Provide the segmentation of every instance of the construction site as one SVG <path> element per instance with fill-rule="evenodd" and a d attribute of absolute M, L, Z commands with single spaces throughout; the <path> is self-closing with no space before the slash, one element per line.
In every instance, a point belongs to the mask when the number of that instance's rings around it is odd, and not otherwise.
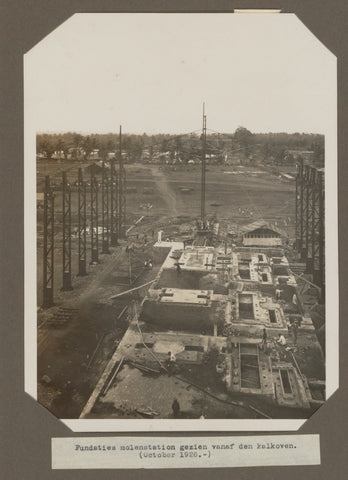
<path fill-rule="evenodd" d="M 259 166 L 206 167 L 206 144 L 207 116 L 203 113 L 200 165 L 162 166 L 124 163 L 122 153 L 122 130 L 119 134 L 119 150 L 114 160 L 82 164 L 39 162 L 37 173 L 37 255 L 38 401 L 59 418 L 170 419 L 308 418 L 325 402 L 325 291 L 324 168 L 307 164 L 299 159 L 293 167 L 293 177 L 273 174 Z"/>

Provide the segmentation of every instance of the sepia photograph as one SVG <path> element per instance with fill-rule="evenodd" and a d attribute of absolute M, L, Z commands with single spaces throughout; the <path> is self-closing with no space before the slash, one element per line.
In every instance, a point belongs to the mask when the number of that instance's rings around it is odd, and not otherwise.
<path fill-rule="evenodd" d="M 24 56 L 25 147 L 26 317 L 26 391 L 56 417 L 63 420 L 75 430 L 255 430 L 296 429 L 325 403 L 338 386 L 338 296 L 336 156 L 336 58 L 294 14 L 98 14 L 75 14 L 36 45 Z"/>

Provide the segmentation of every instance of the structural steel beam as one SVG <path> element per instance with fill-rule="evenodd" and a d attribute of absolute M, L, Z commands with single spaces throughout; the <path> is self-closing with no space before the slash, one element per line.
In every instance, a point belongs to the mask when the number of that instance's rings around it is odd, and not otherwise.
<path fill-rule="evenodd" d="M 78 275 L 83 276 L 87 274 L 86 268 L 87 258 L 87 200 L 86 183 L 83 181 L 82 170 L 80 167 L 78 170 Z"/>
<path fill-rule="evenodd" d="M 119 196 L 118 201 L 118 232 L 119 238 L 125 238 L 126 222 L 126 173 L 123 162 L 122 151 L 122 128 L 120 125 L 119 138 L 119 167 L 118 188 L 118 192 Z"/>
<path fill-rule="evenodd" d="M 306 271 L 311 274 L 313 270 L 313 230 L 312 226 L 313 222 L 313 169 L 306 165 L 304 169 L 304 192 L 305 196 L 304 200 L 305 222 L 304 226 L 305 234 L 305 241 L 306 263 Z"/>
<path fill-rule="evenodd" d="M 325 287 L 326 283 L 325 278 L 325 183 L 324 174 L 321 170 L 318 174 L 318 182 L 320 194 L 319 195 L 319 240 L 318 238 L 319 246 L 318 252 L 319 260 L 319 283 L 321 287 L 321 302 L 324 303 L 325 301 Z"/>
<path fill-rule="evenodd" d="M 113 158 L 110 163 L 110 184 L 109 188 L 110 202 L 110 246 L 118 246 L 118 177 L 115 168 L 115 161 Z"/>
<path fill-rule="evenodd" d="M 63 273 L 62 284 L 62 291 L 67 291 L 72 290 L 71 275 L 71 205 L 71 193 L 70 186 L 67 180 L 66 172 L 62 172 L 62 236 L 63 234 L 62 245 L 63 249 L 62 254 L 62 264 L 63 268 L 62 275 Z"/>
<path fill-rule="evenodd" d="M 98 230 L 99 226 L 98 221 L 98 181 L 95 175 L 94 168 L 94 164 L 91 165 L 90 194 L 90 205 L 91 209 L 90 213 L 91 227 L 91 263 L 99 263 L 98 240 Z"/>
<path fill-rule="evenodd" d="M 313 282 L 321 288 L 323 300 L 325 293 L 325 209 L 324 202 L 325 198 L 324 185 L 324 173 L 316 168 L 309 166 L 304 166 L 302 162 L 298 167 L 298 172 L 296 180 L 296 244 L 302 260 L 306 261 L 307 268 L 306 271 L 313 275 Z"/>
<path fill-rule="evenodd" d="M 53 304 L 54 274 L 54 194 L 50 184 L 50 177 L 46 175 L 45 179 L 44 202 L 44 221 L 43 244 L 43 308 L 50 308 Z"/>
<path fill-rule="evenodd" d="M 102 254 L 110 254 L 109 245 L 109 179 L 106 173 L 105 163 L 103 161 L 102 168 L 102 186 L 101 184 L 102 190 Z"/>

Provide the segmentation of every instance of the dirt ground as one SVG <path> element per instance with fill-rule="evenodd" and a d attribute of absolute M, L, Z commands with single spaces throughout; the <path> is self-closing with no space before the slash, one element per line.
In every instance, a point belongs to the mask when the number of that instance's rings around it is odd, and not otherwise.
<path fill-rule="evenodd" d="M 62 279 L 61 192 L 57 190 L 55 194 L 56 213 L 54 298 L 55 306 L 47 310 L 39 309 L 42 302 L 42 262 L 43 240 L 42 209 L 38 211 L 37 267 L 38 337 L 38 397 L 40 402 L 59 417 L 77 418 L 128 325 L 126 312 L 119 320 L 119 315 L 130 301 L 130 296 L 111 301 L 110 296 L 153 279 L 160 266 L 153 264 L 153 270 L 144 269 L 144 260 L 152 258 L 152 245 L 159 229 L 164 231 L 164 238 L 188 235 L 200 213 L 200 166 L 166 166 L 133 164 L 127 166 L 127 229 L 143 216 L 143 220 L 130 231 L 127 240 L 122 240 L 120 246 L 111 249 L 111 255 L 100 255 L 100 264 L 93 266 L 89 264 L 91 252 L 87 252 L 88 276 L 78 277 L 77 238 L 72 238 L 72 283 L 74 289 L 70 292 L 61 292 Z M 274 221 L 292 237 L 294 232 L 294 182 L 285 181 L 278 176 L 258 167 L 233 167 L 207 166 L 206 207 L 208 216 L 216 215 L 223 229 L 229 225 L 241 225 L 261 219 Z M 52 183 L 60 184 L 62 170 L 66 171 L 71 185 L 77 179 L 78 164 L 52 164 L 39 162 L 37 182 L 38 191 L 42 191 L 44 175 L 50 174 Z M 77 192 L 72 191 L 72 231 L 77 227 Z M 132 280 L 129 279 L 129 258 L 124 247 L 132 242 L 136 243 L 131 259 Z M 64 322 L 57 322 L 63 308 L 68 310 L 68 319 Z"/>

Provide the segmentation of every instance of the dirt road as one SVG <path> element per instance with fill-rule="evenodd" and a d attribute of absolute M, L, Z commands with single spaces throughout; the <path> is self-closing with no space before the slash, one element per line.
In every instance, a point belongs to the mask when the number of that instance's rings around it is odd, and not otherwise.
<path fill-rule="evenodd" d="M 165 202 L 168 210 L 167 217 L 174 217 L 178 216 L 177 205 L 177 199 L 175 193 L 170 186 L 166 177 L 164 173 L 157 168 L 151 165 L 151 172 L 153 176 L 158 190 L 162 198 Z"/>

